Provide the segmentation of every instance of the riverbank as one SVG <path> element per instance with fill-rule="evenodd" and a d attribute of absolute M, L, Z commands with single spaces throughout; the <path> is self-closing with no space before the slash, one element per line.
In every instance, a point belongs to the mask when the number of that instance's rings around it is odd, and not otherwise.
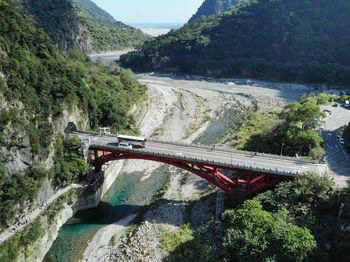
<path fill-rule="evenodd" d="M 222 206 L 222 201 L 216 201 L 218 190 L 206 181 L 192 174 L 170 166 L 171 178 L 164 196 L 145 213 L 141 223 L 133 232 L 126 235 L 127 227 L 124 223 L 119 222 L 117 226 L 108 227 L 108 234 L 106 228 L 100 230 L 89 244 L 84 255 L 83 261 L 140 261 L 160 261 L 169 255 L 168 251 L 160 247 L 164 236 L 165 232 L 175 232 L 181 229 L 188 220 L 188 212 L 198 227 L 202 226 L 206 227 L 215 224 L 211 216 L 219 217 Z M 258 100 L 251 94 L 231 94 L 227 92 L 223 93 L 184 85 L 170 86 L 168 81 L 161 79 L 145 79 L 139 79 L 142 83 L 147 84 L 149 99 L 143 106 L 143 110 L 139 108 L 135 110 L 134 114 L 139 117 L 137 123 L 141 129 L 142 135 L 162 140 L 187 142 L 191 143 L 203 134 L 217 120 L 228 116 L 224 113 L 230 111 L 232 115 L 242 118 L 252 108 L 267 106 L 279 106 L 286 103 L 283 98 L 259 94 Z M 145 173 L 142 179 L 146 179 L 152 175 L 152 171 L 159 167 L 159 163 L 147 161 L 129 161 L 122 169 L 129 172 L 136 171 Z"/>

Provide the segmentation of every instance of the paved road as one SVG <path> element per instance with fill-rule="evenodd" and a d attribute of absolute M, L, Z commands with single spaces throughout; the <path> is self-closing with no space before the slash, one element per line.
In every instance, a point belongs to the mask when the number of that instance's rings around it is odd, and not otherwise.
<path fill-rule="evenodd" d="M 334 179 L 336 183 L 341 186 L 345 186 L 350 180 L 350 156 L 346 151 L 343 145 L 340 144 L 337 139 L 337 134 L 339 130 L 343 125 L 347 125 L 350 120 L 350 109 L 346 109 L 342 107 L 333 107 L 330 105 L 325 106 L 321 106 L 322 111 L 326 109 L 331 111 L 331 115 L 324 119 L 325 123 L 324 128 L 323 135 L 325 143 L 325 147 L 324 148 L 326 152 L 328 167 L 329 165 L 329 170 L 333 172 L 335 176 Z"/>
<path fill-rule="evenodd" d="M 270 173 L 290 175 L 294 176 L 295 174 L 311 171 L 315 171 L 320 174 L 324 174 L 326 170 L 326 165 L 313 163 L 294 158 L 282 158 L 278 156 L 259 154 L 252 154 L 241 151 L 225 151 L 218 149 L 204 148 L 186 145 L 175 144 L 153 141 L 147 141 L 145 149 L 134 149 L 135 152 L 142 152 L 149 155 L 160 154 L 166 154 L 171 155 L 171 157 L 184 159 L 187 158 L 196 158 L 202 162 L 213 161 L 222 163 L 226 165 L 238 168 L 261 171 L 261 169 L 272 170 Z M 114 146 L 117 150 L 116 144 L 117 140 L 116 137 L 110 136 L 101 136 L 90 134 L 80 133 L 77 135 L 81 138 L 90 138 L 90 144 L 103 148 L 105 146 Z"/>

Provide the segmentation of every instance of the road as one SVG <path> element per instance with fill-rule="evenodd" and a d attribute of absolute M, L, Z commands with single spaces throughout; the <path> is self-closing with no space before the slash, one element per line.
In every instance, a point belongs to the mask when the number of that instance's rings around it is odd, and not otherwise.
<path fill-rule="evenodd" d="M 140 149 L 133 149 L 132 151 L 150 155 L 160 154 L 163 155 L 165 154 L 172 158 L 181 159 L 192 158 L 202 162 L 218 162 L 228 166 L 245 169 L 258 171 L 262 171 L 262 169 L 272 171 L 269 173 L 288 175 L 294 176 L 299 173 L 304 173 L 310 171 L 314 171 L 320 174 L 324 174 L 326 170 L 326 165 L 322 164 L 317 164 L 312 162 L 294 158 L 280 157 L 280 156 L 246 152 L 242 151 L 228 151 L 224 150 L 179 144 L 154 141 L 147 141 L 146 148 Z M 82 138 L 88 138 L 91 145 L 101 148 L 114 146 L 114 149 L 119 150 L 126 150 L 116 146 L 117 138 L 114 136 L 99 136 L 95 134 L 77 133 L 78 137 Z"/>
<path fill-rule="evenodd" d="M 321 106 L 321 110 L 330 110 L 332 114 L 324 119 L 325 123 L 323 130 L 323 136 L 325 143 L 325 148 L 326 154 L 329 170 L 333 172 L 334 176 L 334 180 L 337 185 L 342 186 L 346 186 L 350 181 L 350 156 L 346 151 L 343 145 L 338 142 L 337 135 L 338 132 L 341 127 L 348 124 L 350 120 L 350 110 L 342 107 L 332 107 L 331 105 Z"/>
<path fill-rule="evenodd" d="M 39 207 L 34 209 L 27 213 L 25 213 L 25 215 L 12 225 L 7 228 L 0 235 L 0 244 L 1 244 L 14 235 L 18 232 L 22 231 L 25 227 L 31 223 L 36 219 L 55 201 L 61 196 L 65 193 L 72 189 L 75 189 L 83 187 L 83 185 L 76 184 L 72 184 L 68 186 L 57 191 L 55 194 Z"/>

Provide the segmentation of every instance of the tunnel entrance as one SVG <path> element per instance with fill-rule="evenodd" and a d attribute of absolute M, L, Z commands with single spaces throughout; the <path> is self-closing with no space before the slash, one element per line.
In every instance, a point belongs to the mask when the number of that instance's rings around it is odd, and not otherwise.
<path fill-rule="evenodd" d="M 77 132 L 78 130 L 77 124 L 74 122 L 69 122 L 65 130 L 66 135 L 67 134 L 73 131 L 73 132 Z"/>

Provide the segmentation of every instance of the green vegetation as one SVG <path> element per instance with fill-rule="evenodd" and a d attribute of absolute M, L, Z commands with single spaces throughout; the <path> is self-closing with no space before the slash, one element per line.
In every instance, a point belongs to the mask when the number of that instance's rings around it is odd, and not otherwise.
<path fill-rule="evenodd" d="M 270 80 L 309 82 L 313 83 L 350 84 L 350 55 L 348 48 L 350 41 L 350 2 L 346 0 L 325 1 L 315 0 L 280 0 L 276 1 L 258 0 L 248 0 L 228 12 L 208 18 L 202 17 L 192 24 L 188 24 L 178 30 L 173 30 L 167 34 L 146 42 L 140 50 L 122 56 L 120 60 L 124 67 L 130 67 L 136 70 L 183 72 L 190 74 L 214 75 L 228 77 L 251 77 Z"/>
<path fill-rule="evenodd" d="M 309 173 L 297 177 L 292 181 L 279 184 L 274 190 L 270 190 L 260 194 L 251 200 L 246 200 L 239 205 L 228 198 L 225 210 L 222 216 L 222 223 L 223 237 L 216 238 L 214 226 L 194 230 L 188 223 L 177 232 L 164 231 L 162 247 L 171 252 L 165 261 L 208 261 L 212 262 L 220 260 L 229 262 L 246 261 L 347 261 L 350 254 L 350 232 L 341 230 L 342 226 L 350 226 L 350 186 L 338 191 L 334 190 L 334 183 L 326 176 L 321 177 L 314 173 Z M 215 212 L 215 203 L 213 208 L 210 212 Z"/>
<path fill-rule="evenodd" d="M 193 235 L 193 231 L 190 226 L 191 225 L 185 224 L 182 228 L 182 229 L 170 232 L 164 232 L 164 235 L 162 239 L 161 247 L 166 250 L 171 252 L 172 251 L 173 251 L 179 246 L 185 243 L 194 239 Z"/>
<path fill-rule="evenodd" d="M 116 235 L 113 235 L 111 239 L 109 244 L 112 246 L 115 246 L 116 244 Z"/>
<path fill-rule="evenodd" d="M 72 199 L 76 197 L 76 190 L 72 189 L 66 193 L 61 196 L 53 203 L 50 206 L 43 214 L 34 221 L 25 227 L 22 231 L 18 232 L 12 237 L 0 245 L 0 262 L 4 262 L 17 261 L 17 259 L 23 250 L 25 257 L 30 251 L 31 246 L 41 237 L 43 236 L 45 232 L 42 225 L 46 216 L 47 223 L 51 224 L 56 216 L 63 208 L 65 203 L 69 203 Z"/>
<path fill-rule="evenodd" d="M 144 93 L 146 88 L 138 84 L 135 78 L 131 72 L 118 68 L 112 69 L 91 63 L 87 56 L 75 49 L 69 51 L 65 57 L 61 55 L 51 43 L 46 34 L 27 24 L 25 16 L 15 12 L 9 7 L 1 5 L 0 22 L 0 49 L 5 51 L 1 54 L 0 71 L 6 76 L 6 85 L 2 86 L 0 91 L 10 103 L 20 100 L 24 105 L 25 114 L 21 110 L 18 114 L 27 120 L 26 130 L 30 137 L 33 153 L 38 155 L 47 153 L 53 133 L 53 124 L 47 120 L 51 117 L 57 119 L 62 113 L 63 109 L 78 103 L 80 109 L 89 115 L 90 122 L 92 130 L 101 126 L 112 126 L 114 130 L 133 129 L 134 120 L 127 113 L 129 109 Z M 0 112 L 7 115 L 0 125 L 2 132 L 8 123 L 16 118 L 16 111 L 12 110 Z"/>
<path fill-rule="evenodd" d="M 56 153 L 54 157 L 54 174 L 56 182 L 58 182 L 60 186 L 64 186 L 71 183 L 75 180 L 79 178 L 79 179 L 83 179 L 90 169 L 87 163 L 80 157 L 79 152 L 81 145 L 81 141 L 77 138 L 68 139 L 62 141 L 60 138 L 56 140 L 56 144 L 55 149 L 56 149 Z"/>
<path fill-rule="evenodd" d="M 0 229 L 4 228 L 7 224 L 10 221 L 14 218 L 15 214 L 14 208 L 17 204 L 22 203 L 28 201 L 32 202 L 36 197 L 41 187 L 42 183 L 44 179 L 47 175 L 47 171 L 40 167 L 33 167 L 29 169 L 23 174 L 17 173 L 10 177 L 5 176 L 5 171 L 1 163 L 0 165 Z"/>
<path fill-rule="evenodd" d="M 216 261 L 216 259 L 212 252 L 213 252 L 213 243 L 204 237 L 199 235 L 195 231 L 190 224 L 184 224 L 181 229 L 176 231 L 170 232 L 165 229 L 163 233 L 161 247 L 169 252 L 171 254 L 165 258 L 165 261 L 170 262 L 184 261 L 185 262 L 198 261 L 207 262 L 212 261 Z"/>
<path fill-rule="evenodd" d="M 320 134 L 315 131 L 321 123 L 320 119 L 323 115 L 319 108 L 318 104 L 324 101 L 323 99 L 324 95 L 320 93 L 320 96 L 302 97 L 301 101 L 289 104 L 285 106 L 282 112 L 269 111 L 265 112 L 254 112 L 246 119 L 241 122 L 236 133 L 229 140 L 235 149 L 241 149 L 260 152 L 280 154 L 283 146 L 283 155 L 295 156 L 297 154 L 301 156 L 310 156 L 314 159 L 317 159 L 325 153 L 321 147 L 323 140 Z"/>
<path fill-rule="evenodd" d="M 316 174 L 311 173 L 296 178 L 293 182 L 281 183 L 276 189 L 260 194 L 252 200 L 245 201 L 242 205 L 224 212 L 223 217 L 225 224 L 225 236 L 223 242 L 225 261 L 344 261 L 348 259 L 350 244 L 350 232 L 340 231 L 341 224 L 350 224 L 349 215 L 349 208 L 350 186 L 338 193 L 332 189 L 333 183 L 326 177 L 320 177 Z M 342 211 L 343 215 L 339 216 L 340 202 L 345 203 Z"/>
<path fill-rule="evenodd" d="M 23 231 L 17 233 L 7 241 L 0 245 L 0 262 L 4 262 L 17 261 L 17 259 L 23 249 L 27 252 L 29 247 L 37 240 L 44 235 L 44 230 L 41 225 L 41 218 L 40 218 L 27 225 Z"/>
<path fill-rule="evenodd" d="M 151 38 L 143 34 L 141 30 L 136 29 L 117 21 L 105 11 L 101 9 L 89 0 L 29 0 L 23 2 L 24 6 L 37 22 L 37 27 L 42 28 L 48 34 L 61 50 L 65 50 L 76 47 L 84 51 L 94 51 L 119 50 L 134 47 L 141 44 L 144 41 Z M 91 48 L 89 42 L 93 42 Z"/>
<path fill-rule="evenodd" d="M 75 189 L 71 189 L 71 190 L 62 195 L 53 203 L 46 209 L 42 216 L 46 216 L 48 224 L 52 224 L 54 221 L 58 213 L 63 210 L 65 204 L 72 204 L 73 198 L 74 200 L 77 196 L 77 190 Z"/>
<path fill-rule="evenodd" d="M 135 47 L 142 45 L 144 41 L 152 39 L 151 37 L 145 34 L 140 30 L 127 25 L 113 19 L 114 18 L 94 4 L 91 0 L 78 0 L 79 7 L 82 12 L 80 19 L 81 23 L 86 29 L 86 34 L 88 38 L 92 39 L 93 50 L 98 51 L 118 50 Z"/>
<path fill-rule="evenodd" d="M 196 21 L 198 19 L 203 16 L 208 17 L 212 15 L 219 14 L 227 11 L 231 8 L 245 1 L 246 0 L 205 0 L 202 4 L 198 9 L 196 13 L 192 16 L 188 22 L 188 23 L 192 23 Z"/>
<path fill-rule="evenodd" d="M 308 229 L 296 226 L 291 221 L 288 211 L 283 209 L 275 213 L 263 210 L 259 201 L 255 200 L 246 200 L 240 208 L 233 210 L 227 210 L 223 215 L 225 222 L 226 234 L 223 243 L 225 251 L 227 257 L 231 257 L 230 261 L 234 261 L 233 257 L 240 260 L 245 261 L 302 261 L 310 252 L 316 246 L 316 242 Z"/>
<path fill-rule="evenodd" d="M 87 56 L 76 49 L 71 49 L 64 55 L 59 52 L 45 33 L 28 24 L 28 16 L 19 12 L 14 6 L 12 2 L 1 0 L 0 8 L 0 96 L 5 98 L 8 107 L 0 110 L 0 150 L 1 154 L 0 177 L 0 229 L 6 227 L 15 214 L 14 207 L 20 203 L 30 203 L 35 199 L 45 177 L 54 178 L 58 186 L 63 186 L 84 177 L 89 168 L 79 156 L 79 141 L 75 139 L 66 140 L 57 135 L 57 126 L 64 109 L 72 111 L 79 110 L 89 119 L 90 129 L 96 129 L 100 126 L 110 126 L 113 131 L 120 130 L 131 133 L 138 133 L 134 119 L 128 113 L 132 105 L 142 98 L 147 87 L 139 85 L 131 71 L 125 70 L 118 67 L 112 69 L 91 62 Z M 31 158 L 26 172 L 11 174 L 7 174 L 4 163 L 8 163 L 11 158 L 11 152 L 25 149 Z M 55 147 L 54 166 L 53 170 L 45 170 L 40 164 Z M 51 5 L 51 0 L 46 2 Z"/>

